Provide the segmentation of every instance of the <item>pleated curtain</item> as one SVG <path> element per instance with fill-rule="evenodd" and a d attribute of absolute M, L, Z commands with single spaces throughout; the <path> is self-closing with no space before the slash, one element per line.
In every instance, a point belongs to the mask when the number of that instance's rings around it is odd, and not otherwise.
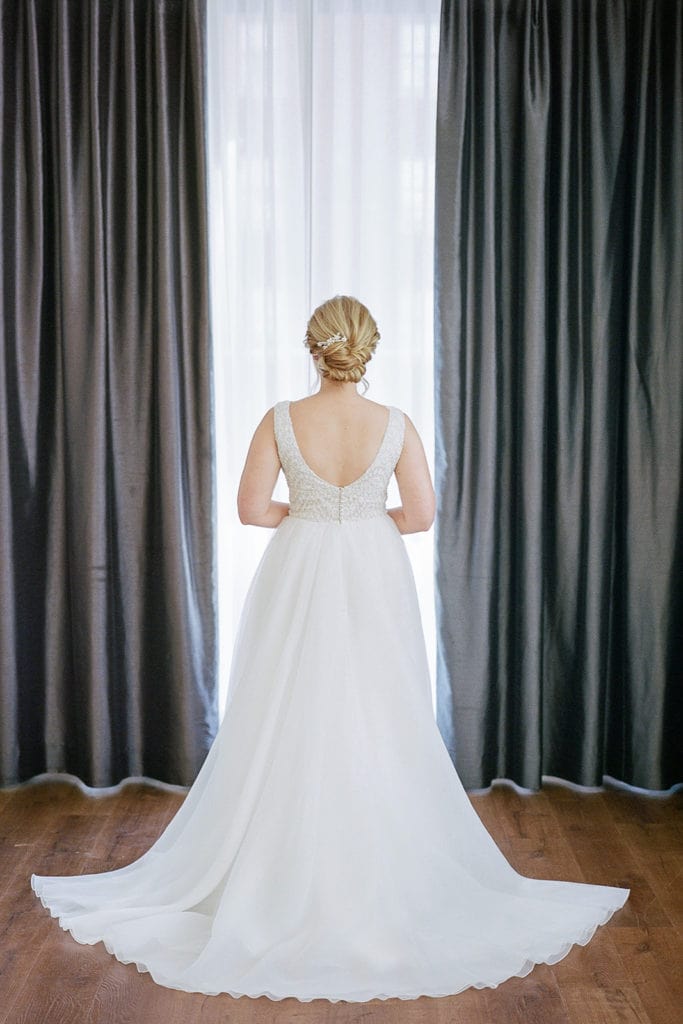
<path fill-rule="evenodd" d="M 202 0 L 167 0 L 147 3 L 8 0 L 0 5 L 0 76 L 2 272 L 0 286 L 0 768 L 4 785 L 49 772 L 67 772 L 96 787 L 131 776 L 148 776 L 171 783 L 191 784 L 211 741 L 217 724 L 210 364 L 204 146 L 204 8 Z"/>
<path fill-rule="evenodd" d="M 655 791 L 683 782 L 683 546 L 681 542 L 681 484 L 683 408 L 683 7 L 678 0 L 456 0 L 442 3 L 436 161 L 435 323 L 437 536 L 437 722 L 466 787 L 484 787 L 499 777 L 536 790 L 547 775 L 594 787 L 609 778 Z"/>

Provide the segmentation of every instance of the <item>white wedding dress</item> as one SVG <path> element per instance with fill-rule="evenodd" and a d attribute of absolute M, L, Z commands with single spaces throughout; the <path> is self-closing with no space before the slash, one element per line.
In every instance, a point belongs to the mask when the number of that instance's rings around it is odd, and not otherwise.
<path fill-rule="evenodd" d="M 403 538 L 386 509 L 387 487 L 403 445 L 404 413 L 391 406 L 386 432 L 373 463 L 359 479 L 343 488 L 322 480 L 307 466 L 297 446 L 286 401 L 275 405 L 275 435 L 290 494 L 290 513 L 275 530 L 246 597 L 233 658 L 225 717 L 207 759 L 178 813 L 151 849 L 136 862 L 115 871 L 72 877 L 31 877 L 35 893 L 79 943 L 102 942 L 120 961 L 134 963 L 164 986 L 202 993 L 356 1001 L 454 994 L 469 986 L 488 987 L 565 957 L 574 943 L 583 944 L 627 900 L 629 889 L 572 882 L 528 879 L 512 869 L 483 826 L 460 783 L 433 717 L 429 674 L 414 582 Z"/>

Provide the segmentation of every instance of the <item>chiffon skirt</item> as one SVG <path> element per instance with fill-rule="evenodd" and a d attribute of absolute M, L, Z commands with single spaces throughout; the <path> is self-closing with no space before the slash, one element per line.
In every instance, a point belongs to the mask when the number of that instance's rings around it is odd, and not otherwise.
<path fill-rule="evenodd" d="M 496 986 L 511 976 L 527 974 L 536 963 L 560 961 L 574 943 L 583 944 L 628 899 L 628 889 L 574 882 L 527 879 L 514 871 L 485 830 L 461 785 L 433 718 L 429 673 L 414 582 L 403 538 L 389 515 L 362 521 L 316 522 L 286 517 L 272 536 L 247 594 L 233 657 L 226 712 L 219 733 L 182 807 L 156 843 L 137 861 L 116 871 L 73 877 L 32 877 L 32 888 L 52 914 L 81 944 L 101 941 L 112 954 L 169 987 L 202 993 L 356 1001 L 454 994 L 467 987 Z"/>

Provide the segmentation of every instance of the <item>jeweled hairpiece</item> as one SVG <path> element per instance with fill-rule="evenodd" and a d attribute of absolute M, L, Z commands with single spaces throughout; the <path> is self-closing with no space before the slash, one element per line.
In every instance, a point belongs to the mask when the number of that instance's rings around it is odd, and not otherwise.
<path fill-rule="evenodd" d="M 348 338 L 339 332 L 332 336 L 331 336 L 324 340 L 316 342 L 316 347 L 325 349 L 332 344 L 339 342 L 347 343 Z"/>

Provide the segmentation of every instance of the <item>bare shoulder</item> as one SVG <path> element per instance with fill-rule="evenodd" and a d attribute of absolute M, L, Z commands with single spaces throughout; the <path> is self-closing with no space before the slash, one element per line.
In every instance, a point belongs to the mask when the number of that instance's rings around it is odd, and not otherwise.
<path fill-rule="evenodd" d="M 254 432 L 252 440 L 252 445 L 262 446 L 274 441 L 275 414 L 274 412 L 275 406 L 268 409 L 262 417 L 257 426 Z"/>
<path fill-rule="evenodd" d="M 272 428 L 274 424 L 275 408 L 273 405 L 264 414 L 257 427 L 257 431 L 265 431 Z"/>
<path fill-rule="evenodd" d="M 324 404 L 326 407 L 329 403 L 324 398 L 321 403 L 321 395 L 317 393 L 300 399 L 294 400 L 289 403 L 292 408 L 297 407 L 316 407 Z M 383 404 L 371 400 L 358 394 L 358 401 L 356 404 L 360 407 L 366 408 L 371 407 L 376 410 L 382 410 L 386 411 L 387 406 Z"/>
<path fill-rule="evenodd" d="M 423 445 L 419 433 L 412 420 L 407 413 L 403 412 L 403 415 L 405 423 L 405 437 L 406 443 Z"/>
<path fill-rule="evenodd" d="M 426 455 L 421 437 L 415 425 L 409 415 L 403 412 L 405 427 L 404 432 L 403 445 L 396 469 L 397 474 L 413 470 L 416 465 L 426 466 Z"/>
<path fill-rule="evenodd" d="M 362 399 L 369 405 L 373 407 L 377 410 L 386 410 L 387 406 L 377 402 L 371 400 L 366 398 Z"/>
<path fill-rule="evenodd" d="M 353 401 L 340 404 L 335 400 L 318 393 L 290 402 L 290 410 L 296 422 L 313 422 L 319 424 L 328 422 L 331 418 L 335 421 L 353 421 L 370 429 L 385 422 L 387 413 L 387 406 L 358 395 Z"/>

